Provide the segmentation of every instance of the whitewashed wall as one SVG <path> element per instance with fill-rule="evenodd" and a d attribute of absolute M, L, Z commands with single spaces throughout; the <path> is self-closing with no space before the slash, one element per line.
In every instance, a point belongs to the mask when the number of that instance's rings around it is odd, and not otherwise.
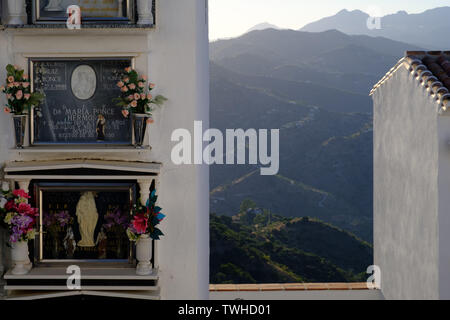
<path fill-rule="evenodd" d="M 209 74 L 207 13 L 205 0 L 165 0 L 157 2 L 157 28 L 146 32 L 138 31 L 103 30 L 59 31 L 20 31 L 14 30 L 0 31 L 0 79 L 5 79 L 4 66 L 9 63 L 19 64 L 25 67 L 27 57 L 120 56 L 132 55 L 136 57 L 136 68 L 143 73 L 147 73 L 150 80 L 158 85 L 154 92 L 165 95 L 169 99 L 163 108 L 155 113 L 155 123 L 151 127 L 149 135 L 153 150 L 146 154 L 121 154 L 107 157 L 101 154 L 93 154 L 89 157 L 110 159 L 155 161 L 163 163 L 159 196 L 160 204 L 167 216 L 161 228 L 166 235 L 160 243 L 159 252 L 161 295 L 163 299 L 207 299 L 209 278 L 209 168 L 204 166 L 176 166 L 172 164 L 170 157 L 172 145 L 170 138 L 173 131 L 178 128 L 193 129 L 194 120 L 203 120 L 205 129 L 209 124 Z M 10 119 L 5 116 L 0 116 L 0 160 L 2 164 L 7 160 L 30 160 L 40 154 L 28 155 L 9 152 L 13 142 Z M 53 154 L 51 159 L 62 159 L 68 155 Z M 76 157 L 87 157 L 80 154 Z M 43 158 L 50 155 L 42 154 Z"/>
<path fill-rule="evenodd" d="M 438 198 L 438 123 L 437 104 L 432 101 L 417 80 L 413 78 L 405 68 L 401 67 L 393 76 L 375 92 L 374 97 L 374 261 L 381 269 L 381 285 L 383 294 L 386 299 L 439 299 L 439 243 Z"/>

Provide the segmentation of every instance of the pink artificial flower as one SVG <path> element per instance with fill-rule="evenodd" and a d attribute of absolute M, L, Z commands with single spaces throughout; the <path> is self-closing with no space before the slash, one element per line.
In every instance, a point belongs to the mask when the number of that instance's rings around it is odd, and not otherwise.
<path fill-rule="evenodd" d="M 16 95 L 16 99 L 21 100 L 23 97 L 23 92 L 24 91 L 21 90 L 17 91 Z"/>
<path fill-rule="evenodd" d="M 134 95 L 129 95 L 128 98 L 129 101 L 132 101 L 134 99 Z"/>
<path fill-rule="evenodd" d="M 31 95 L 32 94 L 28 94 L 28 93 L 24 95 L 25 99 L 28 100 L 30 99 Z"/>
<path fill-rule="evenodd" d="M 122 114 L 126 119 L 128 117 L 129 113 L 129 111 L 124 109 L 122 110 Z"/>
<path fill-rule="evenodd" d="M 9 83 L 13 83 L 15 79 L 14 78 L 13 76 L 9 76 L 7 79 Z"/>
<path fill-rule="evenodd" d="M 147 124 L 153 124 L 154 122 L 155 121 L 151 118 L 148 118 L 147 120 Z"/>
<path fill-rule="evenodd" d="M 23 74 L 23 79 L 26 80 L 30 79 L 29 78 L 29 77 L 26 73 L 24 76 Z"/>
<path fill-rule="evenodd" d="M 133 226 L 134 228 L 138 234 L 145 234 L 148 226 L 148 218 L 145 217 L 144 214 L 137 214 L 132 221 Z"/>
<path fill-rule="evenodd" d="M 137 100 L 141 99 L 140 98 L 140 95 L 137 93 L 134 94 L 134 99 Z"/>
<path fill-rule="evenodd" d="M 11 109 L 7 106 L 5 106 L 4 111 L 6 113 L 11 113 Z"/>
<path fill-rule="evenodd" d="M 123 86 L 121 89 L 122 92 L 128 92 L 128 87 L 127 86 Z"/>
<path fill-rule="evenodd" d="M 142 80 L 147 81 L 148 77 L 147 79 L 147 76 L 143 75 L 145 76 L 142 76 Z"/>
<path fill-rule="evenodd" d="M 8 83 L 7 86 L 8 88 L 12 88 L 14 85 L 14 83 Z"/>
<path fill-rule="evenodd" d="M 127 77 L 122 80 L 126 83 L 127 83 L 131 80 Z"/>
<path fill-rule="evenodd" d="M 14 87 L 19 87 L 20 85 L 20 83 L 18 82 L 14 82 Z"/>
<path fill-rule="evenodd" d="M 143 82 L 139 82 L 138 85 L 140 88 L 144 88 L 145 87 L 145 83 Z"/>
<path fill-rule="evenodd" d="M 155 88 L 156 85 L 154 83 L 150 83 L 149 86 L 150 90 L 151 89 Z"/>
<path fill-rule="evenodd" d="M 25 198 L 30 198 L 30 197 L 24 190 L 20 189 L 17 189 L 13 191 L 13 195 L 18 197 Z"/>
<path fill-rule="evenodd" d="M 153 96 L 151 94 L 147 94 L 147 98 L 148 100 L 152 100 Z"/>
<path fill-rule="evenodd" d="M 125 85 L 124 84 L 122 81 L 119 81 L 117 84 L 118 87 L 121 88 Z"/>
<path fill-rule="evenodd" d="M 146 98 L 146 96 L 143 92 L 140 96 L 141 100 L 145 100 Z"/>
<path fill-rule="evenodd" d="M 136 100 L 135 100 L 131 102 L 130 105 L 130 106 L 134 108 L 137 107 L 138 104 Z"/>
<path fill-rule="evenodd" d="M 22 85 L 24 88 L 28 88 L 30 84 L 29 82 L 23 82 Z"/>
<path fill-rule="evenodd" d="M 132 83 L 128 85 L 129 89 L 134 90 L 136 87 L 136 85 Z"/>

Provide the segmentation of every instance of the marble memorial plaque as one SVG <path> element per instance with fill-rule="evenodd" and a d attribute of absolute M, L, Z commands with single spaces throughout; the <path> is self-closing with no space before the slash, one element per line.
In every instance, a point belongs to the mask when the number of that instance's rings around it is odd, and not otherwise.
<path fill-rule="evenodd" d="M 131 65 L 131 59 L 95 59 L 69 60 L 35 60 L 31 62 L 33 66 L 32 78 L 34 90 L 43 91 L 46 97 L 44 101 L 38 109 L 33 112 L 32 140 L 33 144 L 108 144 L 131 145 L 131 124 L 129 118 L 124 118 L 119 107 L 113 102 L 113 98 L 120 96 L 120 89 L 115 85 L 120 79 L 125 68 Z"/>

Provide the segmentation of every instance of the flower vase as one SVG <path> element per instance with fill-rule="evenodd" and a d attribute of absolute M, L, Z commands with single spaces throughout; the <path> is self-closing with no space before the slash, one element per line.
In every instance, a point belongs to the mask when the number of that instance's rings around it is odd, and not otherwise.
<path fill-rule="evenodd" d="M 11 25 L 23 25 L 25 24 L 23 20 L 23 18 L 25 10 L 25 0 L 9 0 L 7 1 L 8 9 L 8 13 L 9 17 L 8 24 Z"/>
<path fill-rule="evenodd" d="M 17 275 L 23 275 L 28 273 L 31 269 L 31 263 L 29 259 L 28 242 L 26 241 L 18 241 L 20 242 L 13 243 L 11 247 L 12 247 L 11 252 L 13 265 L 12 274 Z"/>
<path fill-rule="evenodd" d="M 147 233 L 146 235 L 142 235 L 139 239 L 136 244 L 136 257 L 138 262 L 136 270 L 136 275 L 148 275 L 152 273 L 152 268 L 150 260 L 151 258 L 151 250 L 152 240 Z"/>
<path fill-rule="evenodd" d="M 24 144 L 25 131 L 26 131 L 27 116 L 25 115 L 13 115 L 14 131 L 15 143 L 15 147 L 18 149 L 22 149 Z"/>
<path fill-rule="evenodd" d="M 134 146 L 137 148 L 142 148 L 144 141 L 146 132 L 148 115 L 146 114 L 134 114 L 133 112 L 132 117 L 133 134 L 134 138 Z"/>

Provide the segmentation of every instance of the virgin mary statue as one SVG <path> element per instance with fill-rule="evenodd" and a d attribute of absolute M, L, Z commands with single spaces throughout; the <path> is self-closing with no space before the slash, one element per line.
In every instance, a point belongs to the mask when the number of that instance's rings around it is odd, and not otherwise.
<path fill-rule="evenodd" d="M 78 222 L 79 226 L 79 230 L 82 238 L 77 245 L 80 247 L 95 247 L 94 234 L 98 219 L 98 214 L 95 202 L 94 193 L 92 192 L 84 192 L 81 197 L 77 205 L 76 212 Z"/>

